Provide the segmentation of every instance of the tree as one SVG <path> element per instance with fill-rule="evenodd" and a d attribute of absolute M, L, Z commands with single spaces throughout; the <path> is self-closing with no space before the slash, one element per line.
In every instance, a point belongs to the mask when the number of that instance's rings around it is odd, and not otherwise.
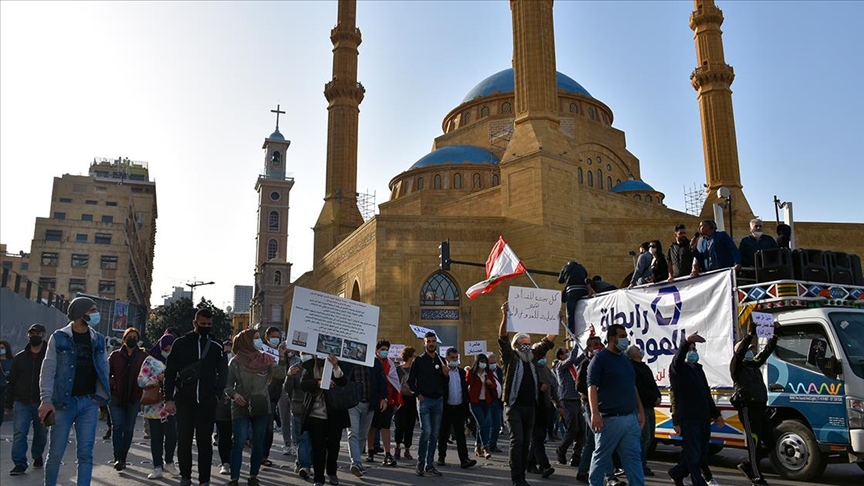
<path fill-rule="evenodd" d="M 168 305 L 156 308 L 151 314 L 145 328 L 145 335 L 149 346 L 155 344 L 167 328 L 173 327 L 177 328 L 181 335 L 193 330 L 192 322 L 198 309 L 207 308 L 213 313 L 213 328 L 211 334 L 215 340 L 223 341 L 230 338 L 231 325 L 230 320 L 223 310 L 213 305 L 211 301 L 202 298 L 200 302 L 193 308 L 191 299 L 182 298 Z"/>

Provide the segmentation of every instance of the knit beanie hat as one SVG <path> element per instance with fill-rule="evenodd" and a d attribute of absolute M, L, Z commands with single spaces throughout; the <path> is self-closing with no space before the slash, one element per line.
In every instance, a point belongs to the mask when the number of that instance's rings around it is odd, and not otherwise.
<path fill-rule="evenodd" d="M 96 305 L 94 301 L 87 297 L 77 297 L 71 301 L 67 311 L 67 317 L 72 321 L 77 320 L 86 315 L 91 308 Z"/>

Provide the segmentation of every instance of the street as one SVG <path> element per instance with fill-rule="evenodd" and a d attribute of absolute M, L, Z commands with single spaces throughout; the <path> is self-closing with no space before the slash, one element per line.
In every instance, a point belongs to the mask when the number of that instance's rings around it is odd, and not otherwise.
<path fill-rule="evenodd" d="M 359 480 L 349 473 L 348 468 L 346 435 L 343 435 L 343 446 L 340 451 L 338 476 L 342 485 L 432 485 L 442 480 L 457 484 L 492 485 L 500 486 L 509 484 L 506 450 L 506 435 L 502 435 L 501 447 L 504 453 L 494 454 L 491 459 L 478 460 L 478 465 L 469 469 L 461 469 L 456 465 L 457 457 L 454 445 L 448 451 L 449 464 L 438 469 L 444 474 L 441 479 L 430 477 L 417 477 L 414 473 L 414 461 L 401 460 L 396 468 L 385 468 L 380 466 L 381 455 L 377 464 L 367 464 L 367 474 Z M 112 453 L 110 441 L 101 439 L 106 429 L 104 422 L 100 422 L 94 454 L 93 485 L 139 484 L 144 485 L 169 485 L 178 483 L 179 479 L 167 475 L 158 481 L 145 478 L 152 469 L 150 460 L 149 441 L 144 441 L 142 423 L 139 417 L 134 444 L 129 454 L 130 465 L 119 474 L 111 465 Z M 7 416 L 0 430 L 0 483 L 4 486 L 37 486 L 43 483 L 43 471 L 29 468 L 23 476 L 10 477 L 9 472 L 13 467 L 10 457 L 12 433 L 12 419 Z M 281 437 L 278 432 L 270 458 L 275 467 L 263 468 L 259 478 L 263 485 L 312 485 L 311 481 L 304 481 L 293 472 L 293 457 L 282 455 L 280 448 Z M 742 450 L 725 449 L 708 461 L 720 486 L 749 486 L 735 466 L 744 455 Z M 824 475 L 817 481 L 808 484 L 841 486 L 861 484 L 864 473 L 856 464 L 829 465 Z M 649 464 L 657 475 L 646 479 L 647 485 L 667 485 L 672 484 L 665 472 L 678 460 L 677 447 L 660 446 Z M 529 474 L 527 479 L 533 485 L 582 484 L 575 481 L 576 470 L 572 467 L 553 464 L 556 470 L 554 476 L 544 480 L 538 475 Z M 60 475 L 62 485 L 76 485 L 74 436 L 67 449 Z M 773 471 L 768 461 L 763 461 L 762 466 L 770 485 L 795 485 L 800 483 L 779 478 Z M 211 484 L 226 484 L 229 477 L 218 475 L 218 453 L 214 450 L 214 459 Z M 245 484 L 248 473 L 249 450 L 245 449 L 244 464 L 240 484 Z M 553 461 L 556 442 L 548 442 L 547 452 Z M 193 484 L 197 484 L 197 476 L 193 468 Z M 416 455 L 416 435 L 413 451 Z"/>

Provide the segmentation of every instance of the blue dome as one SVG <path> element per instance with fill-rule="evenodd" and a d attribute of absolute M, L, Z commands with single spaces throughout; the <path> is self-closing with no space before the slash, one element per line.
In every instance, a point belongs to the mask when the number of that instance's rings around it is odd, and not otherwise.
<path fill-rule="evenodd" d="M 409 170 L 413 169 L 450 164 L 476 164 L 497 165 L 500 161 L 494 154 L 483 148 L 467 145 L 455 145 L 441 148 L 430 153 L 423 157 L 413 164 Z"/>
<path fill-rule="evenodd" d="M 511 67 L 492 75 L 482 81 L 473 88 L 463 99 L 463 103 L 471 101 L 478 97 L 483 97 L 498 93 L 511 93 L 515 91 L 514 71 Z M 557 71 L 557 85 L 558 89 L 570 93 L 583 95 L 587 97 L 592 97 L 589 92 L 573 79 Z"/>
<path fill-rule="evenodd" d="M 267 137 L 268 139 L 285 141 L 283 140 L 285 140 L 283 135 L 279 132 L 278 127 L 272 134 Z"/>
<path fill-rule="evenodd" d="M 640 180 L 627 180 L 618 184 L 611 189 L 611 191 L 616 193 L 621 192 L 638 191 L 657 192 L 651 186 L 644 182 Z"/>

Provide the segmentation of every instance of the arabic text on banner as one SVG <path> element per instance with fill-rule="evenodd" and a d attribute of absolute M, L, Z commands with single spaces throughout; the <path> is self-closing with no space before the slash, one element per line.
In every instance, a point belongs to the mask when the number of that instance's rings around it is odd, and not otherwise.
<path fill-rule="evenodd" d="M 478 341 L 465 341 L 464 343 L 465 355 L 469 355 L 486 354 L 486 340 L 480 340 Z"/>
<path fill-rule="evenodd" d="M 696 332 L 706 339 L 706 343 L 697 345 L 701 364 L 711 387 L 732 387 L 732 382 L 728 372 L 733 350 L 733 329 L 736 323 L 732 287 L 732 275 L 730 270 L 675 282 L 628 290 L 620 290 L 581 300 L 577 303 L 576 318 L 583 321 L 588 329 L 592 323 L 597 333 L 605 340 L 607 329 L 613 324 L 622 324 L 627 330 L 631 343 L 639 346 L 643 353 L 643 360 L 654 372 L 658 385 L 669 386 L 668 368 L 682 340 Z M 579 337 L 580 344 L 584 344 L 589 332 L 585 331 Z"/>
<path fill-rule="evenodd" d="M 287 337 L 288 347 L 321 356 L 333 354 L 343 361 L 370 366 L 374 363 L 378 330 L 379 307 L 300 287 L 296 287 L 292 304 L 292 308 Z"/>
<path fill-rule="evenodd" d="M 509 309 L 507 327 L 508 332 L 522 332 L 534 334 L 550 334 L 557 335 L 559 330 L 559 314 L 561 310 L 561 291 L 544 289 L 511 286 L 509 290 L 508 303 Z"/>

